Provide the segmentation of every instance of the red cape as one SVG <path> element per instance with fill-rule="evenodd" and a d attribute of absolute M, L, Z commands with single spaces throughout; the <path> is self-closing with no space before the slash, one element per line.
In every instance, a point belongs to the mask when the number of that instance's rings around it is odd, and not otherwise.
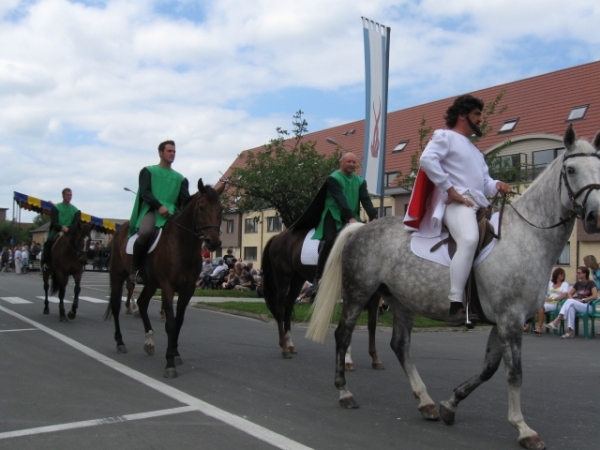
<path fill-rule="evenodd" d="M 427 210 L 428 202 L 435 186 L 429 179 L 423 170 L 419 169 L 417 175 L 404 220 L 404 224 L 418 230 Z"/>

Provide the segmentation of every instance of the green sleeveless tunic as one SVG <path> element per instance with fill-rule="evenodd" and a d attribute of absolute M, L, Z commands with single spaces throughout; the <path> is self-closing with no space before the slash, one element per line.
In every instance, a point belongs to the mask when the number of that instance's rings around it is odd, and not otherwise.
<path fill-rule="evenodd" d="M 360 221 L 359 211 L 360 207 L 359 198 L 360 187 L 364 180 L 359 176 L 355 174 L 346 177 L 340 170 L 334 172 L 330 175 L 338 181 L 342 188 L 343 194 L 346 199 L 348 206 L 352 212 L 354 218 L 358 221 Z M 332 195 L 327 191 L 324 208 L 318 225 L 312 239 L 322 239 L 323 235 L 325 215 L 330 212 L 336 223 L 336 227 L 338 231 L 342 228 L 343 223 L 339 207 Z"/>
<path fill-rule="evenodd" d="M 69 227 L 73 224 L 73 220 L 75 216 L 78 211 L 78 208 L 71 204 L 66 205 L 62 202 L 54 205 L 59 212 L 59 222 L 61 226 Z"/>
<path fill-rule="evenodd" d="M 168 169 L 157 165 L 152 166 L 147 166 L 146 169 L 151 173 L 151 191 L 155 198 L 164 206 L 168 209 L 172 216 L 177 210 L 176 206 L 180 191 L 181 185 L 185 178 L 179 173 L 172 169 Z M 129 237 L 137 232 L 144 216 L 151 208 L 149 204 L 142 200 L 138 191 L 130 220 Z M 154 211 L 155 221 L 155 226 L 159 228 L 165 225 L 167 219 L 158 213 L 158 211 Z"/>

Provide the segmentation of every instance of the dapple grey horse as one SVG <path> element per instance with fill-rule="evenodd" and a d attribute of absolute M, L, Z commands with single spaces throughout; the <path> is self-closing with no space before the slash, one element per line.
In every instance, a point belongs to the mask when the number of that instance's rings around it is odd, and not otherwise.
<path fill-rule="evenodd" d="M 350 226 L 341 233 L 330 255 L 318 294 L 307 337 L 323 342 L 336 300 L 343 297 L 343 313 L 335 333 L 336 345 L 336 369 L 335 384 L 340 394 L 339 403 L 346 408 L 359 407 L 345 384 L 344 354 L 351 341 L 351 335 L 360 312 L 373 296 L 384 296 L 393 311 L 394 319 L 391 345 L 408 377 L 413 393 L 419 401 L 419 410 L 425 419 L 438 420 L 440 416 L 448 425 L 454 422 L 458 404 L 481 384 L 491 378 L 503 359 L 509 391 L 508 421 L 518 430 L 518 442 L 527 449 L 544 449 L 545 445 L 536 432 L 525 423 L 520 406 L 520 393 L 522 381 L 521 352 L 523 323 L 542 305 L 550 272 L 571 234 L 576 217 L 582 218 L 586 233 L 599 232 L 598 222 L 600 206 L 600 131 L 592 144 L 578 139 L 570 125 L 564 136 L 565 152 L 550 165 L 511 206 L 505 208 L 502 220 L 501 237 L 488 257 L 475 268 L 475 277 L 484 313 L 494 325 L 489 335 L 483 367 L 480 372 L 455 388 L 449 400 L 441 402 L 438 412 L 410 358 L 410 337 L 415 313 L 443 321 L 449 308 L 449 272 L 448 268 L 415 256 L 410 249 L 410 236 L 399 217 L 386 217 L 366 225 Z"/>

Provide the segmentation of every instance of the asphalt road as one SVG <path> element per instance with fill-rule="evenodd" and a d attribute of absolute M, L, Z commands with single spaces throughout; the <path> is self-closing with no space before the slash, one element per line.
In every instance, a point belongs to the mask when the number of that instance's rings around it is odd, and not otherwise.
<path fill-rule="evenodd" d="M 305 449 L 518 449 L 517 433 L 507 422 L 507 387 L 502 369 L 460 405 L 453 427 L 421 419 L 405 375 L 389 347 L 389 330 L 378 332 L 379 352 L 387 370 L 375 371 L 370 368 L 366 331 L 356 330 L 353 341 L 353 358 L 358 370 L 347 375 L 348 385 L 361 407 L 357 410 L 340 409 L 333 381 L 334 357 L 332 330 L 326 344 L 315 344 L 303 338 L 304 327 L 294 327 L 297 354 L 292 360 L 282 360 L 273 323 L 196 308 L 188 308 L 180 340 L 180 352 L 184 360 L 176 380 L 162 378 L 166 338 L 158 314 L 158 303 L 151 304 L 151 317 L 155 328 L 156 354 L 151 357 L 144 353 L 142 320 L 122 315 L 122 330 L 129 354 L 117 354 L 113 338 L 113 323 L 102 320 L 108 294 L 107 273 L 85 273 L 81 295 L 90 299 L 81 301 L 77 319 L 59 324 L 57 304 L 51 304 L 51 315 L 43 315 L 42 284 L 38 272 L 22 276 L 0 273 L 0 449 L 101 449 L 122 447 L 128 449 Z M 547 335 L 540 337 L 524 336 L 522 408 L 526 421 L 552 449 L 600 448 L 597 426 L 599 411 L 600 339 L 563 340 Z M 482 362 L 487 332 L 414 332 L 412 356 L 433 400 L 448 399 L 453 388 L 477 372 Z"/>

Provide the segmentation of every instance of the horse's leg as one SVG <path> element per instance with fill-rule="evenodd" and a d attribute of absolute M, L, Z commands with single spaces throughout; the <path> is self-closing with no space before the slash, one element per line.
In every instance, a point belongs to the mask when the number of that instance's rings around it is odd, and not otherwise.
<path fill-rule="evenodd" d="M 137 301 L 139 314 L 142 320 L 144 326 L 145 334 L 144 351 L 149 355 L 153 355 L 155 348 L 154 335 L 150 320 L 148 313 L 149 304 L 156 290 L 156 288 L 145 285 Z"/>
<path fill-rule="evenodd" d="M 134 308 L 132 308 L 132 298 L 134 289 L 134 285 L 128 278 L 126 281 L 126 286 L 127 296 L 125 305 L 126 309 L 126 314 L 130 315 L 133 314 L 133 309 L 135 309 L 135 302 L 134 304 Z"/>
<path fill-rule="evenodd" d="M 439 420 L 440 417 L 434 402 L 428 394 L 426 387 L 421 378 L 416 368 L 413 364 L 410 355 L 410 350 L 411 332 L 413 327 L 414 313 L 395 300 L 392 308 L 394 314 L 393 325 L 393 332 L 390 344 L 408 378 L 414 395 L 419 401 L 418 409 L 423 417 L 429 420 Z"/>
<path fill-rule="evenodd" d="M 369 345 L 368 351 L 372 359 L 372 368 L 376 370 L 383 370 L 384 367 L 378 355 L 375 342 L 376 327 L 377 325 L 380 296 L 376 294 L 371 299 L 367 306 L 368 310 L 368 323 Z"/>
<path fill-rule="evenodd" d="M 166 354 L 166 358 L 167 362 L 164 374 L 164 378 L 175 378 L 179 376 L 176 370 L 174 361 L 175 355 L 174 347 L 175 343 L 176 323 L 173 307 L 174 290 L 169 286 L 161 286 L 162 292 L 162 306 L 165 312 L 166 319 L 165 324 L 165 329 L 168 339 Z"/>
<path fill-rule="evenodd" d="M 478 386 L 492 377 L 499 367 L 500 361 L 504 358 L 506 376 L 509 386 L 509 405 L 508 420 L 519 432 L 519 442 L 524 448 L 540 450 L 546 447 L 539 437 L 536 432 L 527 426 L 523 418 L 520 405 L 520 392 L 522 380 L 521 354 L 522 334 L 522 319 L 509 329 L 500 333 L 497 326 L 493 327 L 488 340 L 483 368 L 481 372 L 456 388 L 450 400 L 440 403 L 440 411 L 443 421 L 450 425 L 454 422 L 455 415 L 458 403 L 467 397 Z"/>
<path fill-rule="evenodd" d="M 342 407 L 350 409 L 355 409 L 359 407 L 350 391 L 346 388 L 345 371 L 345 356 L 351 343 L 352 333 L 357 320 L 364 308 L 364 305 L 357 302 L 351 304 L 345 300 L 344 302 L 342 314 L 339 324 L 335 331 L 336 349 L 336 368 L 335 385 L 339 392 L 339 402 Z"/>
<path fill-rule="evenodd" d="M 45 292 L 45 296 L 43 314 L 49 314 L 49 302 L 48 298 L 49 282 L 48 283 L 49 277 L 49 273 L 48 269 L 47 269 L 43 271 L 43 287 Z"/>
<path fill-rule="evenodd" d="M 70 311 L 68 314 L 68 319 L 75 319 L 78 307 L 79 296 L 81 289 L 80 285 L 82 277 L 83 272 L 73 275 L 74 285 L 75 283 L 74 292 L 74 297 L 72 306 Z"/>
<path fill-rule="evenodd" d="M 66 288 L 68 281 L 68 276 L 66 276 L 55 274 L 55 279 L 54 277 L 53 283 L 58 283 L 59 311 L 59 318 L 60 322 L 68 322 L 68 320 L 65 311 L 64 303 L 64 299 L 66 292 Z"/>
<path fill-rule="evenodd" d="M 124 281 L 128 275 L 128 273 L 124 271 L 117 274 L 111 267 L 110 280 L 110 302 L 109 307 L 114 321 L 115 327 L 114 339 L 115 339 L 118 352 L 124 354 L 128 352 L 123 340 L 120 328 L 119 316 L 122 302 L 122 290 Z M 110 316 L 107 310 L 107 312 L 104 319 L 108 319 Z"/>
<path fill-rule="evenodd" d="M 178 340 L 180 333 L 184 320 L 185 313 L 190 300 L 195 290 L 195 286 L 192 285 L 192 289 L 183 291 L 179 293 L 177 304 L 176 312 L 175 321 L 176 326 L 174 332 L 173 345 L 174 359 L 175 365 L 180 365 L 184 363 L 178 351 Z"/>
<path fill-rule="evenodd" d="M 296 299 L 301 291 L 304 281 L 302 278 L 296 275 L 292 279 L 284 302 L 283 332 L 284 330 L 283 338 L 284 344 L 282 347 L 282 353 L 284 357 L 291 358 L 291 355 L 297 353 L 294 345 L 292 341 L 291 322 L 293 312 Z M 285 353 L 285 348 L 289 353 L 286 357 Z"/>

